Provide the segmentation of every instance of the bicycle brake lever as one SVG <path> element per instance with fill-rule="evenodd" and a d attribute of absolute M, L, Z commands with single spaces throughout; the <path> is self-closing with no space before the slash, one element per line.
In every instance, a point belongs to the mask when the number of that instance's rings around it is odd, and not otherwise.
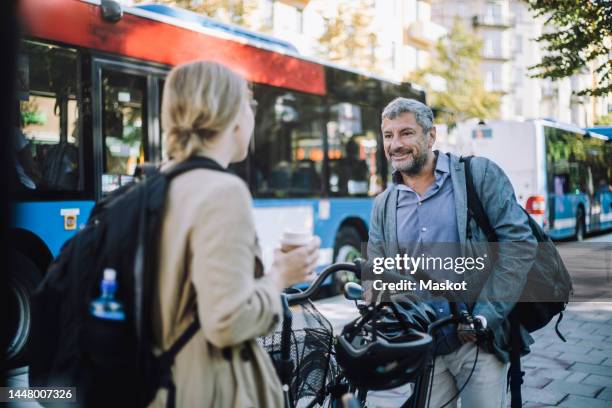
<path fill-rule="evenodd" d="M 486 319 L 481 316 L 473 316 L 466 311 L 459 312 L 458 321 L 462 332 L 471 333 L 478 335 L 482 335 L 486 334 L 487 330 L 486 323 Z"/>

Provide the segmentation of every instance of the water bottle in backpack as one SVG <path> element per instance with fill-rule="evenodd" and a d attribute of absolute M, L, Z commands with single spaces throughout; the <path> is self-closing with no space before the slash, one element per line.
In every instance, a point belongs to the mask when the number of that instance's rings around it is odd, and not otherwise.
<path fill-rule="evenodd" d="M 110 320 L 116 320 L 121 321 L 125 320 L 125 312 L 122 304 L 115 299 L 115 294 L 117 289 L 116 270 L 110 268 L 106 268 L 103 273 L 103 278 L 100 285 L 100 290 L 101 294 L 99 298 L 94 299 L 90 304 L 90 311 L 91 315 L 101 319 Z"/>

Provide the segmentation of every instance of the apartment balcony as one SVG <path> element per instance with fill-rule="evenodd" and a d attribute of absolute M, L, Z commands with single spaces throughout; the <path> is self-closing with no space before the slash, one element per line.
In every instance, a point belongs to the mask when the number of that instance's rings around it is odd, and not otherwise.
<path fill-rule="evenodd" d="M 482 55 L 482 56 L 484 60 L 500 62 L 506 62 L 512 59 L 512 57 L 510 53 L 505 51 L 494 50 L 490 50 L 484 49 Z"/>
<path fill-rule="evenodd" d="M 491 15 L 485 14 L 487 15 L 474 15 L 472 18 L 472 23 L 475 28 L 480 27 L 490 27 L 503 29 L 507 29 L 513 27 L 515 23 L 514 19 L 506 16 L 499 16 Z"/>
<path fill-rule="evenodd" d="M 430 21 L 415 21 L 406 28 L 404 30 L 404 45 L 414 46 L 423 49 L 429 49 L 433 47 L 439 38 L 445 35 L 447 32 L 446 28 Z"/>

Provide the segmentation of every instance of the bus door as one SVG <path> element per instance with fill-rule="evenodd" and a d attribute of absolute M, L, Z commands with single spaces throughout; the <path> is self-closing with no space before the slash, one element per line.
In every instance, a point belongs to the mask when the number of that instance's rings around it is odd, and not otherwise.
<path fill-rule="evenodd" d="M 96 179 L 96 193 L 98 198 L 132 181 L 137 166 L 146 162 L 159 163 L 162 157 L 161 148 L 160 114 L 161 94 L 160 87 L 166 74 L 166 70 L 141 64 L 137 64 L 100 58 L 95 58 L 92 65 L 93 75 L 93 93 L 92 110 Z"/>
<path fill-rule="evenodd" d="M 84 56 L 79 49 L 38 41 L 23 40 L 18 59 L 17 99 L 15 115 L 9 136 L 18 179 L 16 185 L 16 199 L 12 223 L 15 246 L 38 266 L 39 271 L 45 271 L 51 258 L 56 255 L 64 242 L 83 226 L 93 205 L 93 186 L 91 182 L 91 144 L 88 130 L 83 124 L 85 109 L 83 77 Z"/>

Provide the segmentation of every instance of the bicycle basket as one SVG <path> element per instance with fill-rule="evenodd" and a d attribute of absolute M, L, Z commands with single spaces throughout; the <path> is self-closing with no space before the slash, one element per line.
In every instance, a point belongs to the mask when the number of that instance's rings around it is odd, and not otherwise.
<path fill-rule="evenodd" d="M 323 404 L 326 385 L 332 380 L 332 373 L 336 372 L 335 367 L 335 361 L 332 357 L 333 337 L 332 327 L 328 320 L 318 311 L 312 303 L 309 301 L 301 305 L 291 307 L 293 317 L 291 335 L 290 354 L 292 364 L 290 386 L 290 395 L 294 406 L 298 407 L 310 405 L 314 401 L 318 399 L 318 403 Z M 258 340 L 271 357 L 280 376 L 281 348 L 281 329 L 274 333 Z"/>

